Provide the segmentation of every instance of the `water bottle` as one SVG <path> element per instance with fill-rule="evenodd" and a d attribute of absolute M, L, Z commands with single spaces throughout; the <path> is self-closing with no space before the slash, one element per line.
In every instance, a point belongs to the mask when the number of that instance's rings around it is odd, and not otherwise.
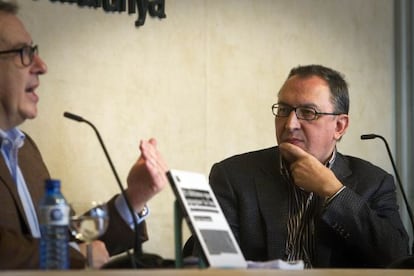
<path fill-rule="evenodd" d="M 40 247 L 40 269 L 69 269 L 69 234 L 68 230 L 69 218 L 69 208 L 67 203 L 61 192 L 60 187 L 61 185 L 60 180 L 52 179 L 45 180 L 45 193 L 40 202 L 39 209 L 39 221 L 41 234 Z"/>

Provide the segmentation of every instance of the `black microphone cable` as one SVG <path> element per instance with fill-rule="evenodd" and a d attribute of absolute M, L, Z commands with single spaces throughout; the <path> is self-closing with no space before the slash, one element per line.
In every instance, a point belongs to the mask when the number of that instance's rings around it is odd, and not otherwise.
<path fill-rule="evenodd" d="M 107 159 L 110 165 L 112 171 L 115 177 L 120 190 L 122 195 L 125 199 L 128 209 L 131 214 L 133 219 L 133 223 L 135 231 L 134 254 L 134 260 L 131 260 L 131 264 L 133 268 L 136 268 L 142 254 L 142 246 L 139 238 L 139 234 L 138 223 L 135 213 L 129 200 L 127 196 L 124 188 L 121 183 L 120 179 L 106 148 L 98 130 L 92 123 L 82 117 L 68 112 L 64 112 L 63 116 L 74 121 L 83 122 L 87 124 L 92 127 L 96 134 Z"/>

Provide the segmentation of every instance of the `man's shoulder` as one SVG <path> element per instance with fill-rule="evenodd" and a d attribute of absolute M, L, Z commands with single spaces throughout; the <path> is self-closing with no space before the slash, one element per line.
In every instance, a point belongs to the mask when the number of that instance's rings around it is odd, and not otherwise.
<path fill-rule="evenodd" d="M 29 142 L 31 144 L 35 144 L 34 140 L 33 139 L 27 132 L 23 131 L 22 131 L 25 137 L 25 142 Z"/>
<path fill-rule="evenodd" d="M 355 156 L 349 155 L 344 155 L 340 153 L 338 153 L 338 159 L 342 164 L 346 164 L 350 169 L 352 172 L 357 173 L 359 172 L 365 174 L 375 174 L 379 175 L 388 174 L 386 171 L 377 165 L 374 164 L 369 161 Z"/>
<path fill-rule="evenodd" d="M 228 167 L 233 167 L 235 166 L 239 168 L 248 167 L 255 167 L 273 164 L 278 161 L 279 157 L 278 150 L 277 152 L 277 147 L 272 147 L 256 150 L 242 153 L 231 156 L 217 163 L 216 164 Z"/>
<path fill-rule="evenodd" d="M 42 159 L 40 150 L 35 142 L 29 134 L 25 132 L 23 132 L 25 136 L 23 147 L 19 150 L 19 158 L 21 158 L 22 162 L 26 160 L 31 160 L 31 162 L 33 162 L 33 158 L 37 159 L 38 158 Z"/>
<path fill-rule="evenodd" d="M 273 147 L 265 148 L 246 152 L 233 155 L 233 156 L 228 157 L 221 161 L 222 162 L 229 162 L 246 159 L 251 159 L 262 158 L 274 155 L 277 151 L 276 150 L 277 147 Z"/>
<path fill-rule="evenodd" d="M 210 183 L 215 183 L 219 177 L 223 177 L 223 174 L 232 179 L 234 183 L 248 183 L 250 178 L 250 180 L 258 175 L 266 175 L 273 174 L 278 165 L 279 157 L 277 147 L 270 147 L 234 155 L 214 164 L 213 165 L 210 171 Z"/>

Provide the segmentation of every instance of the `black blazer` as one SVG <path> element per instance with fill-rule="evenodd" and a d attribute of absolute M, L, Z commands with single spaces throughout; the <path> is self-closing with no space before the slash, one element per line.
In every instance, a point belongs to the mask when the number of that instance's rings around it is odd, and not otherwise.
<path fill-rule="evenodd" d="M 338 179 L 347 187 L 324 208 L 322 199 L 315 225 L 316 251 L 312 262 L 314 267 L 385 267 L 396 259 L 409 254 L 408 237 L 399 215 L 394 182 L 392 175 L 366 161 L 338 153 L 332 169 Z M 288 203 L 287 182 L 283 180 L 280 170 L 279 150 L 277 146 L 231 157 L 214 165 L 210 173 L 210 183 L 246 259 L 260 261 L 285 258 L 285 245 L 287 237 Z"/>

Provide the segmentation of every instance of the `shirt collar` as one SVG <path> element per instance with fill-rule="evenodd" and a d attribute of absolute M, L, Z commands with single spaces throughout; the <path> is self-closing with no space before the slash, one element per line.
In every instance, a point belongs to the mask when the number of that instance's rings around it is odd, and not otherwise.
<path fill-rule="evenodd" d="M 336 145 L 330 159 L 325 163 L 325 166 L 329 168 L 330 169 L 332 168 L 334 161 L 335 163 L 336 155 L 337 152 Z"/>
<path fill-rule="evenodd" d="M 2 148 L 4 144 L 5 143 L 10 143 L 15 147 L 20 148 L 22 147 L 24 143 L 25 135 L 22 131 L 17 128 L 13 128 L 5 132 L 4 130 L 0 129 L 0 143 Z"/>

